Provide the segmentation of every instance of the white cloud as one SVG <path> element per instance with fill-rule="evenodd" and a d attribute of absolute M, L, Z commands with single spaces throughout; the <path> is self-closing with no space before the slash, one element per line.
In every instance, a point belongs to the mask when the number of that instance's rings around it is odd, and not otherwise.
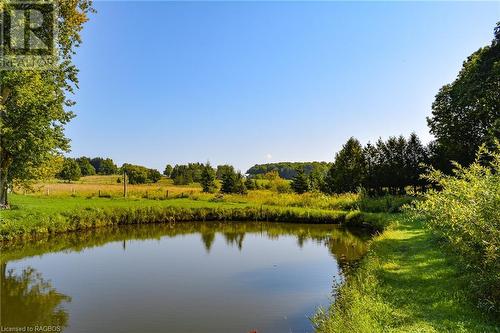
<path fill-rule="evenodd" d="M 272 160 L 272 155 L 269 153 L 266 154 L 266 159 L 270 160 L 271 158 Z"/>

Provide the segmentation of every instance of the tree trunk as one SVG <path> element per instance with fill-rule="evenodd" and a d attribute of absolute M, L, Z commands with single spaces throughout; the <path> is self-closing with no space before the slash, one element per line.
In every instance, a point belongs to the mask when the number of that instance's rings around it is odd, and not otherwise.
<path fill-rule="evenodd" d="M 7 169 L 2 167 L 0 171 L 0 209 L 7 209 L 9 208 L 8 199 L 8 186 Z"/>
<path fill-rule="evenodd" d="M 8 198 L 8 171 L 12 161 L 11 160 L 4 147 L 4 143 L 1 139 L 4 136 L 0 133 L 0 195 L 0 209 L 9 209 Z M 6 112 L 5 107 L 6 103 L 10 96 L 11 89 L 7 86 L 0 84 L 0 116 L 2 119 L 2 124 L 4 120 Z"/>
<path fill-rule="evenodd" d="M 6 153 L 3 150 L 0 159 L 0 209 L 9 209 L 8 196 L 8 187 L 9 183 L 8 176 L 8 171 L 12 161 Z"/>

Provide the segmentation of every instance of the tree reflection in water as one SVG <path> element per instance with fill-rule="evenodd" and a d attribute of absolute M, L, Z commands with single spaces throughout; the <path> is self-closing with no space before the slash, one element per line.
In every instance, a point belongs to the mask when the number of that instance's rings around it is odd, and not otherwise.
<path fill-rule="evenodd" d="M 40 273 L 31 267 L 24 269 L 19 275 L 13 270 L 7 270 L 6 263 L 0 263 L 1 271 L 1 322 L 3 327 L 24 326 L 55 326 L 66 327 L 69 315 L 63 306 L 63 302 L 71 302 L 71 297 L 58 292 L 49 281 L 43 279 Z"/>

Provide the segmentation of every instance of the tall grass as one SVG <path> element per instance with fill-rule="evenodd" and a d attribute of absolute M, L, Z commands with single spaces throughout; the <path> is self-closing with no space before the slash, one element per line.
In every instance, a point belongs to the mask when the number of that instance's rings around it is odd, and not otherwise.
<path fill-rule="evenodd" d="M 66 182 L 56 179 L 34 184 L 30 192 L 23 189 L 15 189 L 17 193 L 39 196 L 58 197 L 67 197 L 71 196 L 82 197 L 123 197 L 123 183 L 118 183 L 116 179 L 121 179 L 121 175 L 100 175 L 96 176 L 89 176 L 83 177 L 78 181 Z M 127 191 L 128 197 L 133 198 L 167 199 L 171 198 L 184 197 L 201 192 L 201 187 L 197 184 L 188 185 L 184 186 L 180 185 L 174 185 L 171 179 L 162 178 L 158 183 L 127 185 Z"/>

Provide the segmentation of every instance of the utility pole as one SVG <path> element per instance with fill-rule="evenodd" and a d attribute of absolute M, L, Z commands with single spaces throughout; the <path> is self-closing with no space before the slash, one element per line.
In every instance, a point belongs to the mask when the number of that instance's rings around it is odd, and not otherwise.
<path fill-rule="evenodd" d="M 125 170 L 123 170 L 123 195 L 126 199 L 127 195 L 127 178 Z"/>

